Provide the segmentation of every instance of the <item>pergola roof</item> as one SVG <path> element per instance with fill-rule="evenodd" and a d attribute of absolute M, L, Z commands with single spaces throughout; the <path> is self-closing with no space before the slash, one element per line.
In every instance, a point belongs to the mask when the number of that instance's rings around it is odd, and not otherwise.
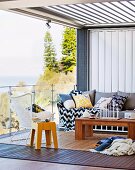
<path fill-rule="evenodd" d="M 66 25 L 77 27 L 79 28 L 84 27 L 95 27 L 116 26 L 134 26 L 135 24 L 135 0 L 126 0 L 128 1 L 118 0 L 79 0 L 52 0 L 48 1 L 42 0 L 9 0 L 0 0 L 0 9 L 12 11 L 31 16 L 36 17 L 40 19 L 49 20 Z"/>

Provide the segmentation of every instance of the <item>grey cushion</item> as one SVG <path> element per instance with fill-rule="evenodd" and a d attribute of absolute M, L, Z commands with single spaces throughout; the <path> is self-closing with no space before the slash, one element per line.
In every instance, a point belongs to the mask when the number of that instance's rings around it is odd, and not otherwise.
<path fill-rule="evenodd" d="M 112 97 L 112 96 L 117 94 L 117 92 L 113 92 L 109 93 L 101 92 L 96 91 L 95 98 L 95 103 L 93 104 L 96 104 L 98 100 L 102 97 Z"/>
<path fill-rule="evenodd" d="M 135 93 L 129 93 L 118 91 L 118 95 L 124 96 L 128 96 L 128 97 L 124 105 L 123 110 L 131 110 L 135 109 Z"/>
<path fill-rule="evenodd" d="M 86 91 L 82 92 L 85 94 L 89 94 L 92 105 L 94 105 L 95 97 L 96 90 L 92 90 L 90 91 Z"/>

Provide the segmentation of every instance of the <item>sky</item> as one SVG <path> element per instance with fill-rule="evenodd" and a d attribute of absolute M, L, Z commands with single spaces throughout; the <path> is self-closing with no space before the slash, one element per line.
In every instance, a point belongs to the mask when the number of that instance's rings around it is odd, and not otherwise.
<path fill-rule="evenodd" d="M 35 76 L 33 75 L 38 76 L 43 73 L 43 64 L 44 42 L 44 37 L 45 33 L 48 29 L 46 26 L 46 21 L 39 20 L 34 18 L 28 17 L 21 15 L 5 11 L 0 11 L 0 76 Z M 58 59 L 61 55 L 61 42 L 62 38 L 63 26 L 56 24 L 51 23 L 51 29 L 49 29 L 51 33 L 55 47 Z"/>

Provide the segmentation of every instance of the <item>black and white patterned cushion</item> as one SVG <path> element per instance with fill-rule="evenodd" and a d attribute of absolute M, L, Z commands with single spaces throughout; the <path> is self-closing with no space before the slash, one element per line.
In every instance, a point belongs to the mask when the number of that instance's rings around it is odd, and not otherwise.
<path fill-rule="evenodd" d="M 128 97 L 126 96 L 113 95 L 111 102 L 109 103 L 108 108 L 109 110 L 113 110 L 114 108 L 114 111 L 118 111 L 116 110 L 121 111 Z"/>
<path fill-rule="evenodd" d="M 82 94 L 82 91 L 78 90 L 72 90 L 70 93 L 71 96 L 75 95 Z"/>

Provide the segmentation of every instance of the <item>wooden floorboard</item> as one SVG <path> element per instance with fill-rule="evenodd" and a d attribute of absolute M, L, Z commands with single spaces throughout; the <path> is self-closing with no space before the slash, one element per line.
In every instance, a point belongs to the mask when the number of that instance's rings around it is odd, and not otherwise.
<path fill-rule="evenodd" d="M 70 165 L 51 163 L 42 162 L 32 161 L 19 160 L 11 159 L 0 158 L 0 170 L 40 170 L 46 170 L 44 169 L 51 170 L 91 170 L 112 170 L 109 168 L 90 167 L 84 166 Z M 87 138 L 85 139 L 87 140 L 75 140 L 75 135 L 74 131 L 66 132 L 62 131 L 58 131 L 58 138 L 59 148 L 67 149 L 82 150 L 89 150 L 90 148 L 94 148 L 96 143 L 100 140 L 107 137 L 116 136 L 124 136 L 126 135 L 114 134 L 109 134 L 99 133 L 94 133 L 93 137 Z M 3 142 L 0 139 L 0 143 L 12 143 L 9 137 L 8 139 L 4 139 Z M 45 142 L 44 144 L 45 139 L 43 139 L 43 143 L 42 146 L 45 146 Z M 14 144 L 19 144 L 19 141 L 15 141 Z M 20 141 L 24 143 L 20 144 L 26 144 L 25 143 L 25 141 Z M 52 147 L 53 147 L 53 145 L 49 146 Z"/>
<path fill-rule="evenodd" d="M 114 133 L 104 133 L 98 132 L 93 134 L 93 137 L 86 138 L 85 140 L 75 140 L 75 133 L 71 131 L 69 132 L 58 132 L 58 138 L 59 144 L 59 148 L 71 149 L 80 150 L 88 150 L 95 147 L 95 144 L 100 140 L 104 138 L 115 136 L 121 136 L 126 137 L 126 135 L 122 135 L 117 133 L 118 134 Z"/>
<path fill-rule="evenodd" d="M 84 166 L 70 165 L 51 163 L 40 162 L 32 161 L 19 160 L 11 159 L 0 158 L 0 170 L 115 170 L 113 169 L 108 168 L 90 167 Z"/>

